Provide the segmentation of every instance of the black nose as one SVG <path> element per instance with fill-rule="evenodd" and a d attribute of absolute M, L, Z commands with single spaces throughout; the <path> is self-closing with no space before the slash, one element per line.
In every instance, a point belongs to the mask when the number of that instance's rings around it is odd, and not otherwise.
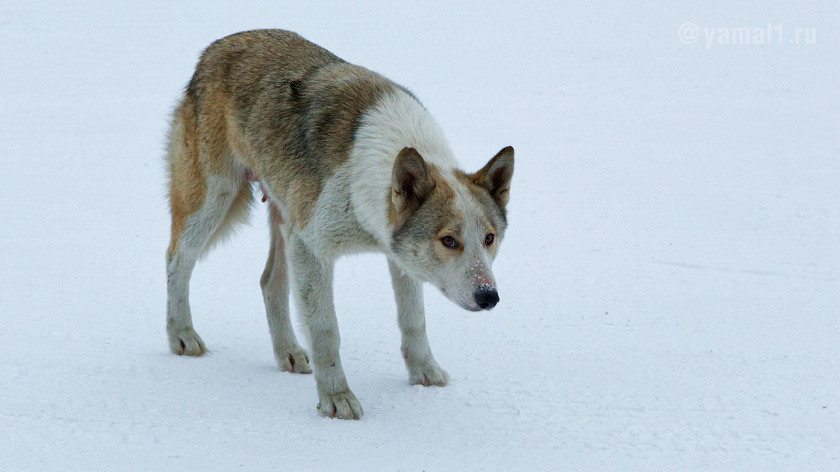
<path fill-rule="evenodd" d="M 498 293 L 494 288 L 489 290 L 477 290 L 474 294 L 474 298 L 479 307 L 484 310 L 489 310 L 496 306 L 499 301 L 499 297 Z"/>

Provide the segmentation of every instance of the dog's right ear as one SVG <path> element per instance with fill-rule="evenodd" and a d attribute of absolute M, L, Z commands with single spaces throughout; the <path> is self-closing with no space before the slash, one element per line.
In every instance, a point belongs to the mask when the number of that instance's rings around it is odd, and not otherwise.
<path fill-rule="evenodd" d="M 425 162 L 421 155 L 413 148 L 406 147 L 401 150 L 396 159 L 393 170 L 392 199 L 398 218 L 402 222 L 411 214 L 417 210 L 434 189 L 434 185 Z"/>

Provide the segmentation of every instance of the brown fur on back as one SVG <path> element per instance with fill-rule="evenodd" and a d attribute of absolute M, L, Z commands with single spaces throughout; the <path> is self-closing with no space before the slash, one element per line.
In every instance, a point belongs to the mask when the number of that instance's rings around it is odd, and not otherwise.
<path fill-rule="evenodd" d="M 175 127 L 183 128 L 183 136 L 177 136 L 180 153 L 189 155 L 172 164 L 172 188 L 191 189 L 173 207 L 173 236 L 176 231 L 175 212 L 184 212 L 186 218 L 199 207 L 203 198 L 202 181 L 206 175 L 230 175 L 249 170 L 261 180 L 287 211 L 290 221 L 297 227 L 304 227 L 311 216 L 324 182 L 348 156 L 361 113 L 373 104 L 386 92 L 398 87 L 383 77 L 364 68 L 350 64 L 294 33 L 278 30 L 258 30 L 231 35 L 213 43 L 203 53 L 175 116 Z"/>

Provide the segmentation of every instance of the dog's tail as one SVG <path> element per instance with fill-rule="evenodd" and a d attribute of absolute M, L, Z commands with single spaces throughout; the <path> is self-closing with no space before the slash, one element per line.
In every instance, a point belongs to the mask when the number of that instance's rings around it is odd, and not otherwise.
<path fill-rule="evenodd" d="M 208 170 L 203 168 L 202 160 L 199 156 L 198 127 L 194 99 L 187 93 L 176 108 L 173 117 L 168 139 L 166 163 L 169 180 L 169 195 L 172 214 L 172 240 L 167 254 L 171 257 L 176 250 L 181 233 L 185 228 L 189 217 L 200 209 L 208 197 L 226 201 L 225 206 L 216 208 L 218 217 L 212 219 L 218 224 L 201 251 L 202 256 L 206 255 L 216 244 L 229 238 L 237 224 L 247 222 L 253 199 L 251 184 L 245 178 L 244 170 L 240 173 L 231 165 L 231 175 L 220 176 L 223 183 L 221 188 L 211 188 L 207 179 Z M 220 192 L 229 195 L 235 195 L 233 199 L 218 199 Z M 229 153 L 228 149 L 219 153 Z"/>

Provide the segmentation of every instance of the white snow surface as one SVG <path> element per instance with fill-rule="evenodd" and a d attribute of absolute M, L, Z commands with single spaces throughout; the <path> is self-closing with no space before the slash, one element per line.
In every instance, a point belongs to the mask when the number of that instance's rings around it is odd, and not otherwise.
<path fill-rule="evenodd" d="M 0 8 L 0 470 L 351 470 L 454 471 L 491 470 L 667 471 L 684 470 L 840 470 L 840 92 L 840 8 L 836 2 L 411 2 L 144 2 L 4 0 Z M 514 145 L 517 159 L 509 211 L 510 226 L 494 267 L 502 302 L 491 312 L 467 313 L 427 287 L 428 334 L 436 356 L 453 380 L 447 388 L 410 387 L 401 357 L 394 302 L 384 257 L 369 255 L 344 258 L 337 266 L 335 298 L 341 328 L 343 365 L 366 414 L 358 423 L 321 418 L 313 377 L 281 373 L 275 366 L 258 282 L 268 251 L 266 209 L 257 204 L 252 223 L 198 266 L 191 284 L 194 324 L 212 352 L 198 359 L 169 354 L 165 334 L 165 254 L 169 229 L 162 150 L 170 113 L 205 45 L 232 32 L 265 27 L 292 29 L 349 61 L 371 68 L 412 89 L 440 123 L 465 170 L 477 170 L 503 146 Z M 753 44 L 720 44 L 736 28 L 750 28 Z M 677 34 L 688 21 L 700 27 L 696 44 L 685 44 Z M 772 30 L 772 44 L 754 44 L 761 28 Z M 815 41 L 796 40 L 796 27 L 815 34 Z"/>

